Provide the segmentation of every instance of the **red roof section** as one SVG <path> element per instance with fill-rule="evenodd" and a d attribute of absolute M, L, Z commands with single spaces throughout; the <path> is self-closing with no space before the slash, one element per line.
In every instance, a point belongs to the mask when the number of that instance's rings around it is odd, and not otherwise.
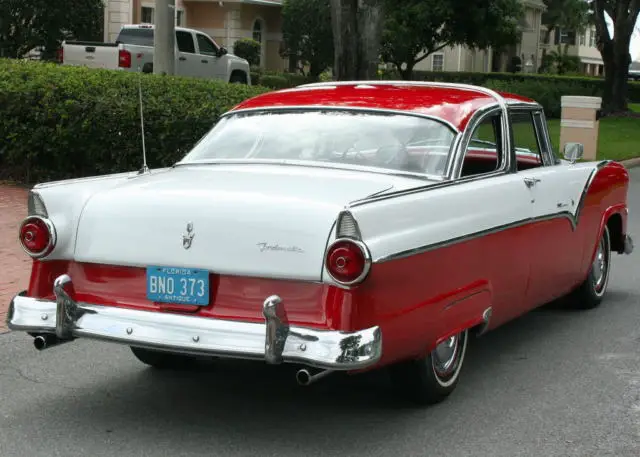
<path fill-rule="evenodd" d="M 232 111 L 241 109 L 264 108 L 283 106 L 322 106 L 387 109 L 431 115 L 448 121 L 459 130 L 463 130 L 473 114 L 479 109 L 497 102 L 493 98 L 480 92 L 464 88 L 434 87 L 406 84 L 364 84 L 355 81 L 352 85 L 331 85 L 311 87 L 301 87 L 270 92 L 249 99 L 234 107 Z M 536 102 L 525 97 L 499 92 L 509 103 L 520 102 Z"/>

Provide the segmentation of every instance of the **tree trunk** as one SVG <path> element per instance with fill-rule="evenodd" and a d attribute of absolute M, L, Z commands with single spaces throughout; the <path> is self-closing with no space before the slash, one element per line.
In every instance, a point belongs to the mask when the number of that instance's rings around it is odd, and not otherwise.
<path fill-rule="evenodd" d="M 331 0 L 331 8 L 332 26 L 334 41 L 334 79 L 341 80 L 345 80 L 356 79 L 358 66 L 358 49 L 357 8 L 358 0 Z"/>
<path fill-rule="evenodd" d="M 603 59 L 605 79 L 602 108 L 603 113 L 609 114 L 627 111 L 628 72 L 631 59 L 629 48 L 631 38 L 640 9 L 640 0 L 633 0 L 625 2 L 619 1 L 614 4 L 609 4 L 602 0 L 597 0 L 593 3 L 596 22 L 597 38 L 597 46 Z M 614 24 L 613 39 L 610 35 L 605 19 L 605 11 L 607 11 Z"/>
<path fill-rule="evenodd" d="M 374 79 L 377 73 L 379 51 L 381 39 L 383 14 L 382 7 L 382 0 L 331 0 L 331 12 L 335 54 L 334 61 L 334 79 L 343 80 Z"/>
<path fill-rule="evenodd" d="M 399 72 L 402 79 L 405 80 L 412 80 L 413 75 L 413 71 L 415 64 L 413 63 L 407 63 L 405 68 L 404 69 L 400 66 L 396 66 Z"/>
<path fill-rule="evenodd" d="M 376 78 L 378 67 L 380 52 L 382 30 L 383 14 L 382 0 L 359 0 L 358 20 L 359 40 L 359 52 L 358 79 L 370 80 Z"/>

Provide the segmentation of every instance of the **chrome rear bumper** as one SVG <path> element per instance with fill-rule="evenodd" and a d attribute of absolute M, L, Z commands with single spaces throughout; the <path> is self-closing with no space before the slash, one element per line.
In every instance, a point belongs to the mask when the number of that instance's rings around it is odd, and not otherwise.
<path fill-rule="evenodd" d="M 14 297 L 10 305 L 7 320 L 8 328 L 17 331 L 24 331 L 34 334 L 54 335 L 61 343 L 78 338 L 85 338 L 180 353 L 249 359 L 261 359 L 273 365 L 285 362 L 304 364 L 322 369 L 339 370 L 352 370 L 365 368 L 375 364 L 380 359 L 382 351 L 381 331 L 378 326 L 355 332 L 319 330 L 289 325 L 282 300 L 276 296 L 268 297 L 263 304 L 264 323 L 243 322 L 128 309 L 75 302 L 64 288 L 71 285 L 71 278 L 66 274 L 55 279 L 54 288 L 56 301 L 43 300 L 27 297 L 22 293 Z"/>

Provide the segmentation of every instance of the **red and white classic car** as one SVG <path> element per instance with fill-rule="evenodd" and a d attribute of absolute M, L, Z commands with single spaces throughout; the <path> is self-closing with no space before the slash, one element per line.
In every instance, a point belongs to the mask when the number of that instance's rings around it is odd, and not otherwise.
<path fill-rule="evenodd" d="M 451 393 L 458 382 L 469 338 L 495 328 L 560 296 L 581 309 L 597 307 L 607 288 L 612 253 L 631 253 L 634 244 L 626 231 L 628 174 L 622 165 L 611 161 L 581 162 L 582 144 L 567 144 L 563 161 L 554 156 L 542 107 L 531 100 L 474 86 L 439 83 L 370 81 L 317 83 L 269 93 L 247 100 L 226 113 L 180 162 L 169 168 L 39 184 L 30 191 L 27 217 L 19 228 L 19 240 L 33 262 L 29 288 L 12 299 L 8 319 L 9 328 L 32 334 L 38 350 L 83 337 L 127 345 L 142 362 L 160 368 L 186 367 L 199 357 L 229 357 L 298 365 L 297 380 L 303 386 L 337 370 L 353 373 L 386 367 L 402 392 L 423 404 L 439 402 Z"/>

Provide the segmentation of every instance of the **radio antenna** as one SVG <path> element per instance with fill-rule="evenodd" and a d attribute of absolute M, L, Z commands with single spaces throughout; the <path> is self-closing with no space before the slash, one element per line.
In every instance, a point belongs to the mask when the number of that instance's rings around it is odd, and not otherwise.
<path fill-rule="evenodd" d="M 138 72 L 139 76 L 138 81 L 139 97 L 140 119 L 141 127 L 142 145 L 143 161 L 143 165 L 137 174 L 142 174 L 149 173 L 149 169 L 147 165 L 146 153 L 145 138 L 144 122 L 143 107 L 142 86 L 141 82 L 142 76 L 142 72 L 140 71 L 140 67 L 138 67 Z"/>

